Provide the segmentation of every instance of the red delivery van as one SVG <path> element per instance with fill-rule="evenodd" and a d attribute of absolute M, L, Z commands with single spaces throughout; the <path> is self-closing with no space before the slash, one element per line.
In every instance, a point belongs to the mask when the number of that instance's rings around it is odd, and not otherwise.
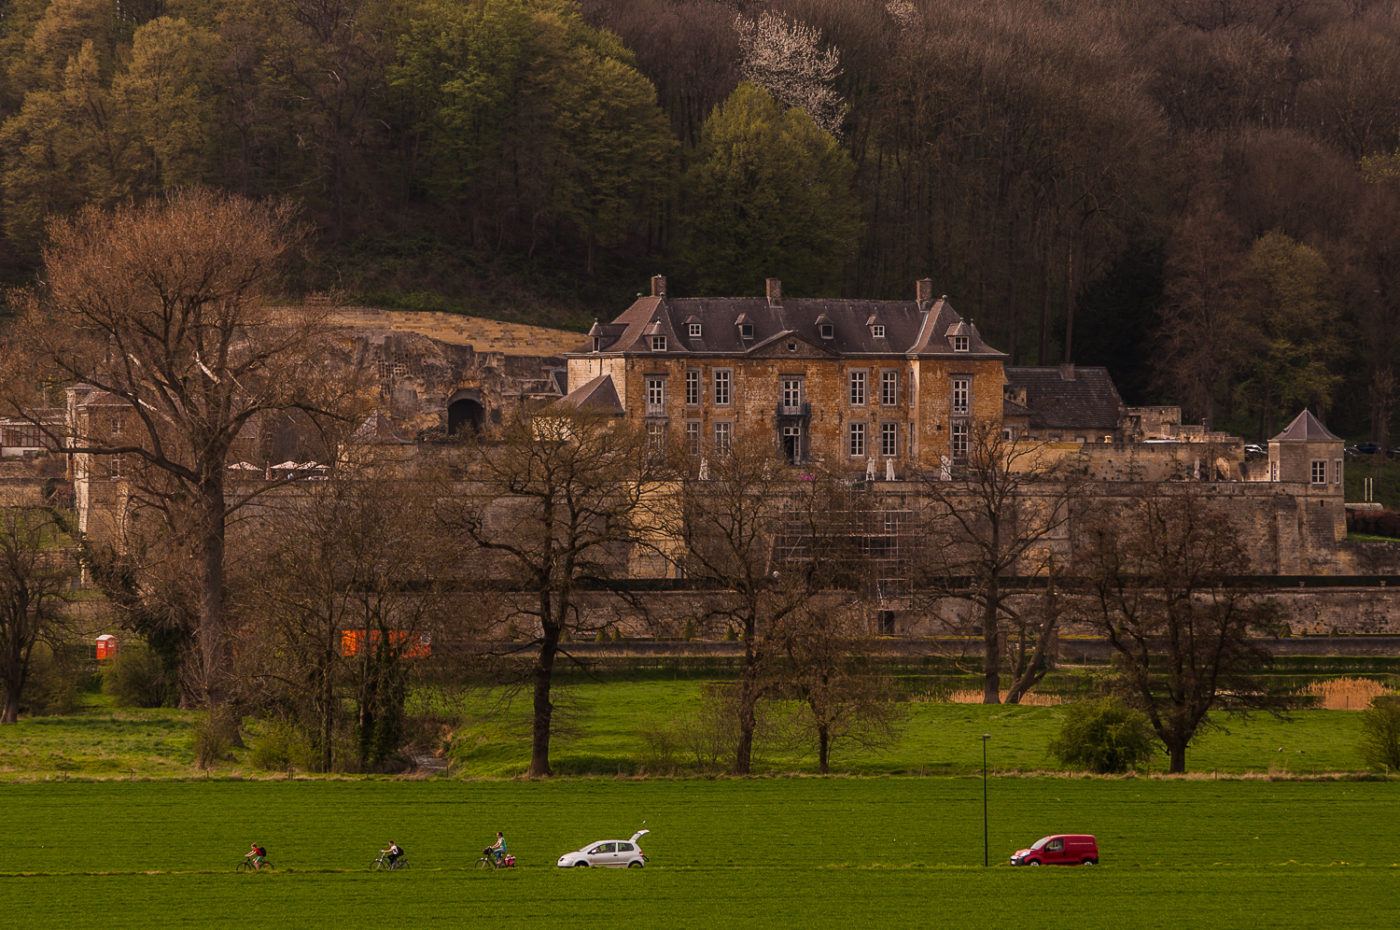
<path fill-rule="evenodd" d="M 1095 836 L 1080 834 L 1058 834 L 1043 837 L 1027 848 L 1018 850 L 1011 857 L 1010 864 L 1014 866 L 1067 865 L 1093 865 L 1099 862 L 1099 853 Z"/>

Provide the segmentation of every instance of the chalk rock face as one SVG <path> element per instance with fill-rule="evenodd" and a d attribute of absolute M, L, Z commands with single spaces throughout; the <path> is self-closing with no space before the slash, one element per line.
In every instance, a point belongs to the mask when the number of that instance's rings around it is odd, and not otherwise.
<path fill-rule="evenodd" d="M 500 349 L 481 351 L 472 345 L 445 341 L 415 332 L 358 328 L 346 330 L 341 344 L 346 366 L 364 372 L 377 382 L 381 409 L 403 437 L 444 436 L 481 428 L 489 422 L 499 422 L 503 410 L 529 400 L 561 396 L 563 360 L 556 356 L 511 353 Z"/>

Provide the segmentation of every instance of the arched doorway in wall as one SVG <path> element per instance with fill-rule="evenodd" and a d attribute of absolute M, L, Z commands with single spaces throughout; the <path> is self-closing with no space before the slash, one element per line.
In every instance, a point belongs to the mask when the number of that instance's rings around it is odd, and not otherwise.
<path fill-rule="evenodd" d="M 481 434 L 486 421 L 486 409 L 475 395 L 464 392 L 456 397 L 449 403 L 447 411 L 447 431 L 449 436 L 456 435 Z"/>

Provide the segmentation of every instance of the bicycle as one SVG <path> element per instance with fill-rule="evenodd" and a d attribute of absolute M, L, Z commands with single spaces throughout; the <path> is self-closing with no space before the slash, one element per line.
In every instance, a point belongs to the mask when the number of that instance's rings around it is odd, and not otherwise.
<path fill-rule="evenodd" d="M 270 862 L 264 859 L 259 866 L 250 859 L 243 859 L 238 862 L 235 868 L 235 872 L 251 872 L 263 870 L 271 870 L 273 867 Z"/>
<path fill-rule="evenodd" d="M 371 863 L 370 870 L 374 871 L 387 870 L 401 870 L 409 868 L 409 864 L 406 858 L 402 856 L 395 860 L 390 861 L 386 854 L 380 854 L 382 855 Z"/>
<path fill-rule="evenodd" d="M 507 854 L 498 860 L 492 852 L 486 852 L 476 861 L 476 868 L 480 870 L 493 870 L 513 867 L 515 860 L 515 856 Z"/>

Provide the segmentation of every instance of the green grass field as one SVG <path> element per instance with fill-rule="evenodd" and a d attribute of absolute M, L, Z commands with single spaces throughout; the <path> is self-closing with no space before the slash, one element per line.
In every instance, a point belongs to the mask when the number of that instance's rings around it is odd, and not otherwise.
<path fill-rule="evenodd" d="M 11 852 L 0 871 L 0 912 L 10 927 L 223 926 L 349 927 L 434 925 L 711 927 L 1028 926 L 1139 927 L 1381 926 L 1390 923 L 1400 872 L 1394 838 L 1400 825 L 1400 787 L 1385 781 L 1174 780 L 999 777 L 988 781 L 990 869 L 983 869 L 981 778 L 594 779 L 545 781 L 371 780 L 37 782 L 0 785 Z M 1002 864 L 1010 852 L 1047 831 L 1090 830 L 1099 836 L 1103 862 L 1094 868 L 1014 870 Z M 556 855 L 592 840 L 629 834 L 644 821 L 653 832 L 644 843 L 652 864 L 644 871 L 557 870 Z M 521 864 L 511 872 L 485 873 L 465 869 L 498 828 L 504 830 Z M 369 874 L 365 866 L 390 837 L 407 848 L 409 872 Z M 276 872 L 234 875 L 232 867 L 253 839 L 267 844 Z"/>
<path fill-rule="evenodd" d="M 95 707 L 82 716 L 27 719 L 0 729 L 0 779 L 67 777 L 108 778 L 183 778 L 198 775 L 189 741 L 196 715 L 169 710 L 125 710 Z M 897 741 L 873 751 L 849 744 L 838 745 L 832 761 L 835 771 L 864 775 L 901 774 L 965 774 L 981 771 L 981 734 L 989 733 L 988 762 L 993 772 L 1040 772 L 1060 769 L 1046 748 L 1058 730 L 1063 712 L 1060 708 L 911 703 Z M 693 712 L 700 706 L 701 683 L 692 681 L 644 681 L 576 684 L 559 690 L 559 731 L 553 742 L 552 760 L 557 774 L 638 774 L 647 758 L 642 732 Z M 1360 770 L 1361 715 L 1352 711 L 1303 710 L 1281 719 L 1263 713 L 1241 718 L 1219 715 L 1220 728 L 1201 733 L 1188 752 L 1188 770 L 1199 773 L 1310 775 Z M 523 694 L 506 704 L 496 695 L 481 694 L 461 704 L 462 720 L 451 732 L 451 774 L 468 777 L 514 777 L 528 766 L 529 701 Z M 809 773 L 815 770 L 814 756 L 805 746 L 760 742 L 755 771 L 766 773 Z M 214 775 L 253 775 L 246 750 L 216 769 Z M 1149 768 L 1164 771 L 1165 757 L 1158 754 Z"/>
<path fill-rule="evenodd" d="M 466 697 L 449 735 L 451 769 L 432 778 L 304 777 L 254 771 L 246 749 L 208 774 L 194 768 L 190 737 L 197 715 L 168 710 L 138 711 L 95 706 L 73 717 L 33 718 L 0 729 L 0 812 L 11 851 L 0 865 L 0 914 L 4 927 L 327 927 L 446 926 L 833 927 L 1367 927 L 1389 925 L 1400 883 L 1400 781 L 1307 776 L 1359 770 L 1360 715 L 1352 711 L 1300 711 L 1283 720 L 1260 714 L 1202 735 L 1188 754 L 1191 779 L 1093 778 L 1056 772 L 1045 747 L 1059 727 L 1060 708 L 912 703 L 898 740 L 878 751 L 839 746 L 834 763 L 850 777 L 810 778 L 814 760 L 800 745 L 761 743 L 755 779 L 634 777 L 647 750 L 643 733 L 694 712 L 702 700 L 699 681 L 577 683 L 563 689 L 553 764 L 564 778 L 518 781 L 527 760 L 528 702 L 486 692 Z M 1047 832 L 1094 832 L 1104 861 L 1094 868 L 1014 870 L 1004 864 L 1011 852 Z M 557 855 L 598 839 L 627 836 L 645 823 L 650 867 L 643 871 L 556 870 Z M 468 868 L 499 828 L 521 864 L 509 872 L 484 873 Z M 369 874 L 368 864 L 391 838 L 408 849 L 409 872 Z M 232 869 L 254 839 L 268 847 L 275 872 L 237 875 Z M 989 868 L 983 869 L 982 739 L 989 733 L 987 797 Z"/>

